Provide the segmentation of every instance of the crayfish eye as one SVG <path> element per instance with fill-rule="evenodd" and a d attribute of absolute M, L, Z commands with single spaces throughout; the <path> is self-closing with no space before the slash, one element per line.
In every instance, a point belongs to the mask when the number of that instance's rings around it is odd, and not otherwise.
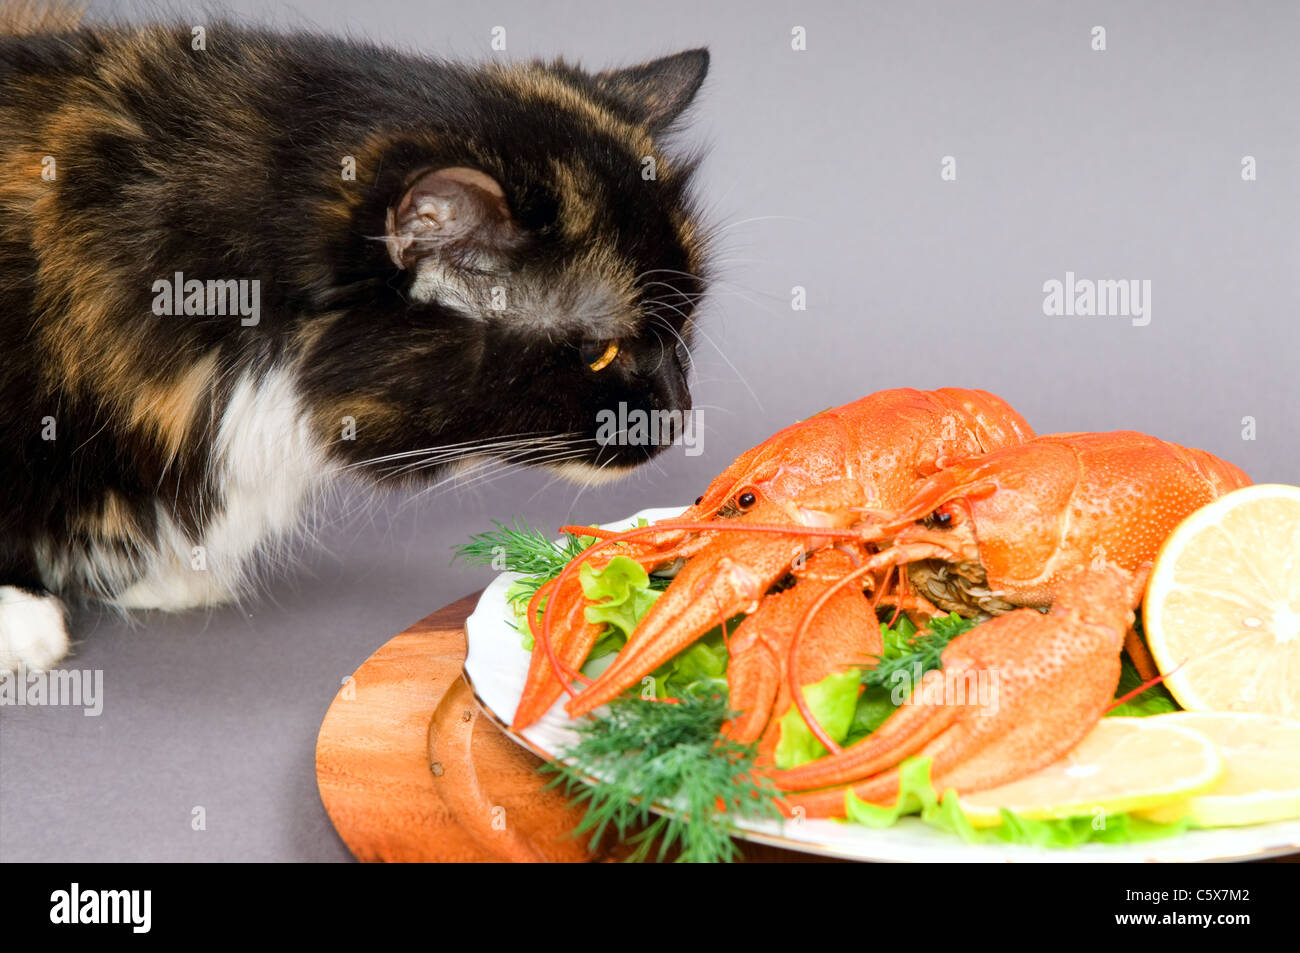
<path fill-rule="evenodd" d="M 606 367 L 618 356 L 620 348 L 617 340 L 603 340 L 587 339 L 579 347 L 579 353 L 584 363 L 593 371 L 601 371 Z"/>
<path fill-rule="evenodd" d="M 701 495 L 696 498 L 694 502 L 694 506 L 699 506 L 702 502 L 704 497 Z"/>
<path fill-rule="evenodd" d="M 757 502 L 756 495 L 752 492 L 746 492 L 739 495 L 736 500 L 737 505 L 742 509 L 747 509 L 753 506 Z"/>
<path fill-rule="evenodd" d="M 952 522 L 952 514 L 942 510 L 938 510 L 923 519 L 922 522 L 927 528 L 937 528 L 944 529 L 949 527 Z"/>

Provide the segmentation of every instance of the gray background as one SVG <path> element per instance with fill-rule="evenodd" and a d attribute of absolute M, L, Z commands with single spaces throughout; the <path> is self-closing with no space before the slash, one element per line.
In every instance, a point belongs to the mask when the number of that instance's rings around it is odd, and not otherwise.
<path fill-rule="evenodd" d="M 234 5 L 257 20 L 360 34 L 448 56 L 486 59 L 490 28 L 506 25 L 510 57 L 566 55 L 603 68 L 706 43 L 714 65 L 684 142 L 711 144 L 700 187 L 720 232 L 720 280 L 705 311 L 694 397 L 705 410 L 705 454 L 690 459 L 677 447 L 624 483 L 583 492 L 536 473 L 330 509 L 315 544 L 251 606 L 204 614 L 139 616 L 134 625 L 91 613 L 77 619 L 77 667 L 103 669 L 107 700 L 101 718 L 61 709 L 0 709 L 0 858 L 7 860 L 341 860 L 349 857 L 321 809 L 312 772 L 315 731 L 342 678 L 406 624 L 485 583 L 487 573 L 449 565 L 450 546 L 494 520 L 520 515 L 540 526 L 615 518 L 640 507 L 688 501 L 737 453 L 794 419 L 886 386 L 981 386 L 1007 397 L 1039 431 L 1135 428 L 1225 455 L 1261 481 L 1298 482 L 1300 431 L 1295 405 L 1300 123 L 1300 13 L 1293 3 L 707 3 L 439 3 L 420 0 Z M 1070 269 L 1082 277 L 1151 279 L 1152 323 L 1139 329 L 1123 318 L 1045 318 L 1042 285 Z M 159 7 L 95 3 L 95 12 L 144 18 Z M 1091 26 L 1107 27 L 1108 51 L 1090 51 Z M 940 181 L 941 156 L 957 157 L 958 181 Z M 1240 180 L 1242 156 L 1258 158 L 1258 182 Z M 808 51 L 790 50 L 790 28 L 807 27 Z M 791 311 L 790 288 L 807 287 L 808 311 Z M 1257 418 L 1258 440 L 1242 441 L 1242 417 Z M 206 808 L 207 831 L 190 830 L 193 806 Z"/>

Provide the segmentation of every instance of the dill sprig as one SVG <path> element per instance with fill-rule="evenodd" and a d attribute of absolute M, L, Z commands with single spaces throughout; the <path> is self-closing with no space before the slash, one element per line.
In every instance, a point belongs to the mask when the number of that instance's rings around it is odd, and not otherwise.
<path fill-rule="evenodd" d="M 473 535 L 468 542 L 457 547 L 455 557 L 473 565 L 491 566 L 496 569 L 549 579 L 560 573 L 568 562 L 585 550 L 594 542 L 593 538 L 566 534 L 562 541 L 556 542 L 528 525 L 521 519 L 516 519 L 514 526 L 494 521 L 496 529 Z"/>
<path fill-rule="evenodd" d="M 469 542 L 456 547 L 453 559 L 460 559 L 472 565 L 490 566 L 498 570 L 518 573 L 523 576 L 512 588 L 509 598 L 511 605 L 527 604 L 538 588 L 561 573 L 569 562 L 592 546 L 598 540 L 568 533 L 558 542 L 529 526 L 523 519 L 516 519 L 514 526 L 494 521 L 496 529 L 472 535 Z M 648 587 L 657 590 L 665 590 L 672 580 L 665 576 L 651 574 Z"/>
<path fill-rule="evenodd" d="M 644 860 L 653 853 L 660 860 L 676 849 L 677 860 L 691 862 L 726 862 L 740 855 L 731 835 L 738 817 L 779 818 L 776 790 L 769 780 L 755 777 L 752 770 L 758 747 L 720 738 L 721 726 L 732 715 L 725 697 L 708 688 L 714 681 L 700 679 L 697 685 L 678 691 L 678 704 L 623 697 L 612 702 L 603 715 L 582 721 L 577 727 L 579 740 L 560 754 L 561 761 L 544 766 L 558 775 L 551 784 L 562 786 L 587 812 L 574 834 L 590 834 L 593 848 L 610 829 L 634 848 L 629 861 Z M 522 575 L 510 587 L 508 597 L 518 616 L 536 591 L 594 543 L 595 539 L 568 534 L 558 543 L 518 520 L 512 525 L 495 522 L 495 529 L 474 535 L 456 550 L 456 559 Z M 661 575 L 649 576 L 649 589 L 665 589 L 671 580 Z M 652 804 L 668 809 L 666 813 L 654 814 Z"/>
<path fill-rule="evenodd" d="M 918 632 L 905 616 L 901 617 L 899 624 L 892 629 L 882 624 L 883 649 L 877 665 L 863 672 L 862 683 L 868 687 L 887 688 L 892 687 L 894 674 L 900 671 L 906 672 L 909 678 L 913 676 L 919 663 L 921 674 L 942 667 L 941 654 L 951 641 L 978 624 L 977 620 L 964 618 L 954 613 L 943 616 L 934 616 L 926 628 Z"/>
<path fill-rule="evenodd" d="M 500 571 L 516 572 L 523 576 L 511 588 L 507 601 L 521 612 L 539 588 L 560 573 L 569 562 L 592 545 L 596 539 L 567 533 L 558 543 L 530 526 L 523 519 L 516 519 L 514 526 L 494 521 L 495 529 L 472 535 L 468 542 L 457 547 L 453 559 L 460 559 L 470 564 L 489 566 Z"/>
<path fill-rule="evenodd" d="M 606 713 L 576 726 L 581 738 L 544 769 L 558 773 L 552 785 L 561 785 L 587 812 L 574 834 L 591 834 L 592 849 L 611 828 L 619 839 L 635 847 L 628 861 L 646 860 L 658 843 L 656 860 L 662 860 L 677 846 L 679 862 L 727 862 L 739 858 L 739 849 L 731 838 L 736 818 L 778 818 L 777 793 L 770 781 L 752 774 L 757 745 L 744 745 L 718 737 L 723 722 L 733 715 L 724 696 L 704 691 L 684 693 L 677 704 L 623 697 L 611 702 Z M 652 804 L 668 810 L 655 817 Z"/>

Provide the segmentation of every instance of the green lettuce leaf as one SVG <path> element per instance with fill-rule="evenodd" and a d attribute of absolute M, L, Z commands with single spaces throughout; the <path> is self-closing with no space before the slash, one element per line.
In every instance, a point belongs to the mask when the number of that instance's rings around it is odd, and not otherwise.
<path fill-rule="evenodd" d="M 524 577 L 516 580 L 508 586 L 505 597 L 514 617 L 513 625 L 521 634 L 521 642 L 524 649 L 531 652 L 534 647 L 534 639 L 531 629 L 527 623 L 527 607 L 538 586 L 532 577 Z M 544 598 L 538 611 L 546 605 Z"/>
<path fill-rule="evenodd" d="M 882 651 L 876 666 L 831 676 L 805 688 L 811 705 L 828 733 L 838 743 L 846 746 L 855 743 L 878 729 L 893 713 L 907 695 L 898 691 L 901 684 L 940 665 L 940 654 L 952 639 L 974 627 L 976 621 L 951 614 L 935 617 L 926 630 L 920 633 L 906 616 L 901 616 L 893 626 L 881 622 Z M 825 755 L 825 748 L 814 738 L 794 706 L 781 718 L 781 740 L 776 753 L 777 765 L 782 768 L 792 767 Z M 855 676 L 863 687 L 859 694 L 850 682 Z M 847 724 L 841 732 L 846 707 L 848 711 Z"/>
<path fill-rule="evenodd" d="M 721 627 L 716 627 L 654 672 L 656 695 L 661 698 L 679 698 L 706 690 L 712 693 L 725 695 L 727 690 L 725 679 L 729 658 Z M 734 631 L 735 619 L 727 627 L 727 632 Z"/>
<path fill-rule="evenodd" d="M 851 670 L 843 673 L 833 674 L 815 683 L 803 687 L 804 695 L 814 715 L 829 736 L 837 743 L 843 743 L 854 721 L 861 678 L 859 670 Z M 775 764 L 782 769 L 793 767 L 821 757 L 827 753 L 826 749 L 814 736 L 801 715 L 796 705 L 792 704 L 790 708 L 780 719 L 780 737 L 775 753 Z"/>
<path fill-rule="evenodd" d="M 588 657 L 587 664 L 617 652 L 625 645 L 629 636 L 661 594 L 665 581 L 647 574 L 644 568 L 627 556 L 616 556 L 601 570 L 584 563 L 579 570 L 579 578 L 586 598 L 595 603 L 584 610 L 587 621 L 594 623 L 606 623 L 608 627 L 596 643 Z M 702 688 L 715 692 L 725 692 L 726 686 L 723 680 L 729 660 L 721 627 L 716 627 L 652 673 L 655 695 L 660 698 L 679 697 Z M 728 631 L 734 630 L 738 617 L 729 622 Z"/>
<path fill-rule="evenodd" d="M 855 743 L 878 729 L 897 709 L 893 699 L 893 689 L 875 686 L 865 686 L 857 699 L 854 714 L 848 733 L 842 744 L 846 747 Z"/>
<path fill-rule="evenodd" d="M 1133 843 L 1173 836 L 1184 832 L 1191 826 L 1187 818 L 1167 825 L 1125 813 L 1108 815 L 1100 825 L 1092 815 L 1059 819 L 1035 820 L 1022 817 L 1008 810 L 1001 811 L 1002 823 L 999 827 L 975 828 L 961 810 L 955 791 L 949 790 L 940 798 L 930 781 L 930 758 L 913 757 L 900 764 L 900 796 L 893 806 L 874 805 L 857 798 L 851 790 L 845 792 L 847 821 L 874 828 L 891 827 L 901 816 L 918 813 L 924 823 L 953 834 L 972 844 L 1006 843 L 1053 848 L 1075 847 L 1085 843 Z"/>
<path fill-rule="evenodd" d="M 851 789 L 846 790 L 845 802 L 847 819 L 851 822 L 878 829 L 892 826 L 900 817 L 936 808 L 940 801 L 930 782 L 930 759 L 913 757 L 906 760 L 900 765 L 900 795 L 893 806 L 876 805 L 859 799 Z"/>
<path fill-rule="evenodd" d="M 585 597 L 593 603 L 584 610 L 587 621 L 593 623 L 607 623 L 619 631 L 626 638 L 660 595 L 659 591 L 650 588 L 648 572 L 630 557 L 619 555 L 610 560 L 603 569 L 593 568 L 590 563 L 583 563 L 579 570 L 579 578 Z"/>

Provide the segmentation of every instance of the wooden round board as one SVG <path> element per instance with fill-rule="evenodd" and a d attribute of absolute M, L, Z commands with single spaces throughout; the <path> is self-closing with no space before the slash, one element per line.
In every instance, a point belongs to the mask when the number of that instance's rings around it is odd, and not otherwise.
<path fill-rule="evenodd" d="M 569 835 L 580 816 L 537 770 L 542 761 L 506 736 L 482 711 L 462 673 L 467 647 L 464 622 L 480 598 L 476 593 L 436 611 L 384 644 L 341 687 L 322 722 L 316 745 L 316 774 L 322 802 L 341 838 L 358 860 L 400 862 L 612 861 L 625 857 L 626 847 L 610 843 L 592 852 L 584 840 Z M 742 843 L 743 856 L 750 862 L 835 862 L 827 858 L 755 843 Z M 1270 860 L 1298 862 L 1300 853 Z"/>
<path fill-rule="evenodd" d="M 463 622 L 478 600 L 477 593 L 438 610 L 381 646 L 341 687 L 322 722 L 316 745 L 316 773 L 322 802 L 342 840 L 359 860 L 397 862 L 566 862 L 620 860 L 624 850 L 617 843 L 589 851 L 586 839 L 569 836 L 581 816 L 537 769 L 542 761 L 512 741 L 482 712 L 461 672 L 467 649 Z M 749 861 L 818 861 L 826 859 L 758 844 L 743 844 L 742 850 Z"/>

